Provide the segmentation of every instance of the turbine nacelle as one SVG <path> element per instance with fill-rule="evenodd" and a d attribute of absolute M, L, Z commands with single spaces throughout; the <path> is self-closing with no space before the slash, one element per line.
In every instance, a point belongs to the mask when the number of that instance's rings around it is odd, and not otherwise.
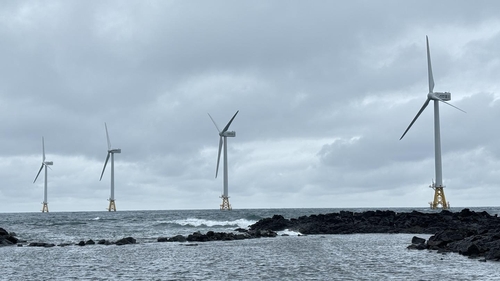
<path fill-rule="evenodd" d="M 53 165 L 53 161 L 47 161 L 42 163 L 45 165 Z"/>
<path fill-rule="evenodd" d="M 112 150 L 108 150 L 108 153 L 121 153 L 121 149 L 110 149 Z"/>
<path fill-rule="evenodd" d="M 435 100 L 447 101 L 451 100 L 451 93 L 449 92 L 432 92 L 434 93 L 430 93 L 427 95 L 428 99 Z"/>
<path fill-rule="evenodd" d="M 219 135 L 222 137 L 234 137 L 236 136 L 236 132 L 234 131 L 224 131 L 226 132 L 221 132 Z"/>

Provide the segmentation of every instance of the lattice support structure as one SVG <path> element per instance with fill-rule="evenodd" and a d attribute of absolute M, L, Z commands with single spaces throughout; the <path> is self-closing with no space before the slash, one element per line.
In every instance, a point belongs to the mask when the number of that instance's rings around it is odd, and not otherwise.
<path fill-rule="evenodd" d="M 48 207 L 48 203 L 41 203 L 43 204 L 42 211 L 43 212 L 49 212 Z"/>
<path fill-rule="evenodd" d="M 229 198 L 230 197 L 222 195 L 224 196 L 221 196 L 222 200 L 222 204 L 220 206 L 220 210 L 232 210 L 232 208 L 229 202 Z"/>
<path fill-rule="evenodd" d="M 109 204 L 108 211 L 116 211 L 115 200 L 109 200 Z"/>
<path fill-rule="evenodd" d="M 444 192 L 444 187 L 442 186 L 436 186 L 433 182 L 431 186 L 428 186 L 433 189 L 434 189 L 434 198 L 433 202 L 429 202 L 431 210 L 432 209 L 438 209 L 440 205 L 442 209 L 449 209 L 450 206 L 446 199 Z"/>

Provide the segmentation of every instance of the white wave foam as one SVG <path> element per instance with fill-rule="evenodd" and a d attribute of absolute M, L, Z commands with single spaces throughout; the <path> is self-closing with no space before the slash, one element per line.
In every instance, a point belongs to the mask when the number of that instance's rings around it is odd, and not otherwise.
<path fill-rule="evenodd" d="M 232 227 L 236 226 L 242 228 L 246 228 L 250 225 L 256 222 L 257 221 L 252 221 L 244 219 L 239 219 L 231 221 L 219 221 L 202 219 L 194 218 L 186 218 L 188 219 L 175 220 L 167 222 L 170 223 L 175 223 L 184 226 L 192 226 L 196 227 L 205 226 L 209 227 L 218 226 L 225 226 Z"/>
<path fill-rule="evenodd" d="M 288 229 L 284 229 L 286 230 L 276 232 L 280 235 L 280 236 L 284 234 L 286 235 L 293 236 L 298 236 L 303 234 L 301 233 L 296 231 L 292 231 Z"/>
<path fill-rule="evenodd" d="M 91 220 L 95 220 L 93 221 L 100 220 L 100 217 L 95 217 L 97 218 L 88 219 Z"/>

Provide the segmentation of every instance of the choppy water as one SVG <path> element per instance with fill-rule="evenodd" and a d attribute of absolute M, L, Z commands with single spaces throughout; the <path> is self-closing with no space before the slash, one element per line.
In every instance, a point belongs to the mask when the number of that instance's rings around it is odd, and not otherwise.
<path fill-rule="evenodd" d="M 80 241 L 105 239 L 113 241 L 128 236 L 136 237 L 138 244 L 121 246 L 111 245 L 96 245 L 43 248 L 29 247 L 0 247 L 0 254 L 2 258 L 0 280 L 7 280 L 405 280 L 500 280 L 500 262 L 482 262 L 452 253 L 442 254 L 426 251 L 407 250 L 413 234 L 374 234 L 328 235 L 290 236 L 246 240 L 198 243 L 190 248 L 184 243 L 160 243 L 155 241 L 159 237 L 190 234 L 196 231 L 205 232 L 209 230 L 229 232 L 239 227 L 244 228 L 262 218 L 278 214 L 291 218 L 304 215 L 335 212 L 340 209 L 256 209 L 225 212 L 217 210 L 145 211 L 51 213 L 0 213 L 0 227 L 17 233 L 18 237 L 32 242 L 75 243 Z M 490 214 L 499 214 L 500 208 L 470 208 L 479 211 L 487 210 Z M 397 211 L 411 211 L 414 209 L 391 209 Z M 364 211 L 368 209 L 353 209 L 350 211 Z M 418 235 L 426 239 L 431 235 Z"/>

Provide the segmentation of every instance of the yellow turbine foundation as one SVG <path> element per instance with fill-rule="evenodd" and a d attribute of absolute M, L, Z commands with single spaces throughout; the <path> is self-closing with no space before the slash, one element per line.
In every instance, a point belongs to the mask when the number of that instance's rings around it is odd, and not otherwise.
<path fill-rule="evenodd" d="M 43 204 L 42 211 L 43 212 L 49 212 L 48 207 L 48 203 L 41 203 Z"/>
<path fill-rule="evenodd" d="M 444 192 L 444 187 L 442 186 L 435 186 L 434 183 L 430 186 L 435 191 L 434 195 L 434 199 L 433 202 L 429 202 L 431 210 L 432 209 L 438 209 L 440 205 L 442 209 L 449 209 L 449 202 L 446 201 L 446 198 Z"/>
<path fill-rule="evenodd" d="M 232 210 L 232 208 L 229 202 L 229 197 L 223 196 L 221 196 L 222 200 L 222 204 L 220 206 L 220 210 Z"/>
<path fill-rule="evenodd" d="M 109 204 L 108 211 L 116 211 L 115 200 L 109 200 Z"/>

